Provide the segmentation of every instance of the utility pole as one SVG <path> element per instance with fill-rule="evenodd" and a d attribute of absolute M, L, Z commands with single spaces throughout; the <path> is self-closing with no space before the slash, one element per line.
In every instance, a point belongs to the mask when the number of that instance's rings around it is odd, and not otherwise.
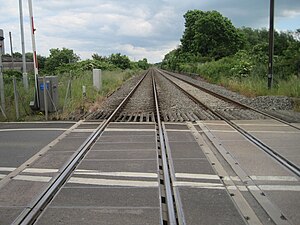
<path fill-rule="evenodd" d="M 5 112 L 5 103 L 4 86 L 3 75 L 2 71 L 3 71 L 2 59 L 2 55 L 4 51 L 4 37 L 3 30 L 0 29 L 0 89 L 1 105 L 1 110 L 4 114 Z"/>
<path fill-rule="evenodd" d="M 10 45 L 11 55 L 11 69 L 14 69 L 14 64 L 13 49 L 12 38 L 12 34 L 13 33 L 9 32 Z"/>
<path fill-rule="evenodd" d="M 22 0 L 19 0 L 19 4 L 20 20 L 21 41 L 22 51 L 22 59 L 23 67 L 22 65 L 23 79 L 23 84 L 25 89 L 28 90 L 28 78 L 26 64 L 25 45 L 24 36 L 24 32 L 23 15 L 23 11 Z"/>
<path fill-rule="evenodd" d="M 276 0 L 270 0 L 270 17 L 269 34 L 269 54 L 268 71 L 268 89 L 271 89 L 273 84 L 273 67 L 274 49 L 274 7 L 275 3 L 273 2 Z"/>
<path fill-rule="evenodd" d="M 39 96 L 38 79 L 38 65 L 36 49 L 35 37 L 35 33 L 36 29 L 35 30 L 34 24 L 33 13 L 32 0 L 28 0 L 29 10 L 30 20 L 31 30 L 32 46 L 33 54 L 34 66 L 35 84 L 35 105 L 35 106 L 38 110 L 40 106 Z"/>

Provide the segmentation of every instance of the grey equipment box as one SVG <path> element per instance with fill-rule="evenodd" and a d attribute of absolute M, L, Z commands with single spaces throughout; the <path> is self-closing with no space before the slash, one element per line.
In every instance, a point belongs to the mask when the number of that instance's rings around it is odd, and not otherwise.
<path fill-rule="evenodd" d="M 56 76 L 46 76 L 47 97 L 47 99 L 48 112 L 53 112 L 57 111 L 58 103 L 58 77 Z M 40 106 L 39 109 L 41 111 L 45 111 L 44 91 L 44 88 L 43 77 L 38 77 L 38 85 L 39 91 L 38 93 Z"/>

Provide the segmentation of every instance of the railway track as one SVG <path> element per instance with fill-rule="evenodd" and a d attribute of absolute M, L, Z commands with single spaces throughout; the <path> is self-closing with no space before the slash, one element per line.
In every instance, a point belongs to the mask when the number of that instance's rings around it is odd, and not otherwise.
<path fill-rule="evenodd" d="M 213 91 L 201 86 L 187 80 L 173 73 L 166 71 L 161 70 L 161 72 L 177 78 L 177 79 L 189 84 L 190 85 L 208 94 L 217 98 L 218 99 L 222 100 L 227 103 L 232 104 L 240 108 L 241 109 L 245 109 L 250 111 L 255 112 L 260 115 L 261 115 L 261 119 L 268 118 L 273 119 L 281 123 L 283 123 L 287 125 L 296 129 L 300 129 L 299 127 L 295 126 L 289 122 L 286 121 L 270 114 L 247 105 L 243 104 L 240 102 L 227 97 L 223 95 L 217 93 Z M 233 119 L 239 119 L 234 117 L 233 115 Z"/>
<path fill-rule="evenodd" d="M 204 97 L 200 99 L 196 97 L 176 83 L 176 81 L 172 81 L 169 77 L 168 80 L 172 82 L 178 88 L 196 102 L 206 108 L 215 115 L 219 118 L 227 123 L 235 129 L 242 134 L 250 141 L 256 145 L 291 171 L 300 177 L 300 167 L 286 158 L 278 152 L 270 147 L 254 136 L 252 135 L 240 126 L 235 123 L 231 121 L 233 116 L 229 114 L 224 111 L 217 110 L 210 106 L 209 106 L 207 101 L 203 102 Z M 219 100 L 229 103 L 231 105 L 225 104 L 227 108 L 231 108 L 235 106 L 239 106 L 239 110 L 246 109 L 246 111 L 241 112 L 249 114 L 249 111 L 252 111 L 263 116 L 262 119 L 266 119 L 268 117 L 275 120 L 285 124 L 295 129 L 300 130 L 298 127 L 267 114 L 267 113 L 257 110 L 225 97 L 211 91 L 198 86 L 190 82 L 188 84 L 193 86 L 208 94 L 213 96 Z M 167 75 L 163 72 L 159 72 L 165 76 Z M 201 93 L 201 97 L 206 94 Z M 214 101 L 210 99 L 209 101 Z M 209 99 L 207 96 L 206 99 Z"/>
<path fill-rule="evenodd" d="M 296 178 L 290 179 L 298 182 L 300 174 L 298 164 L 289 159 L 284 155 L 266 144 L 233 119 L 257 119 L 268 121 L 275 118 L 259 111 L 217 95 L 208 92 L 193 85 L 193 90 L 177 78 L 172 78 L 170 73 L 155 69 L 151 69 L 144 73 L 136 85 L 114 110 L 101 110 L 88 116 L 88 120 L 99 120 L 99 126 L 84 142 L 53 178 L 49 182 L 41 193 L 22 211 L 12 224 L 43 224 L 43 215 L 47 215 L 49 206 L 70 183 L 82 182 L 76 174 L 96 175 L 102 177 L 97 185 L 126 186 L 123 190 L 131 186 L 138 187 L 154 188 L 158 192 L 159 217 L 158 222 L 163 225 L 195 224 L 204 219 L 198 218 L 198 212 L 203 207 L 198 201 L 209 196 L 208 201 L 220 201 L 215 196 L 222 196 L 229 211 L 219 218 L 215 218 L 213 212 L 204 224 L 222 223 L 227 224 L 264 224 L 264 220 L 271 224 L 291 224 L 290 220 L 279 207 L 266 197 L 265 190 L 255 181 L 255 177 L 241 165 L 217 139 L 210 126 L 223 126 L 235 135 L 240 135 L 273 158 L 282 166 L 289 170 Z M 155 127 L 155 159 L 148 159 L 156 162 L 157 173 L 142 173 L 144 177 L 153 180 L 141 181 L 109 180 L 108 176 L 121 176 L 137 177 L 139 173 L 117 172 L 107 172 L 99 170 L 90 170 L 82 169 L 80 165 L 89 160 L 88 155 L 98 151 L 96 146 L 109 139 L 108 133 L 118 144 L 118 138 L 122 141 L 126 137 L 133 140 L 140 138 L 148 138 L 148 132 L 154 132 L 143 127 Z M 171 96 L 180 94 L 183 101 L 175 108 L 170 107 L 166 102 L 173 104 Z M 177 143 L 182 150 L 182 144 L 195 147 L 187 147 L 181 153 L 174 149 Z M 129 132 L 145 133 L 145 137 L 141 136 L 129 136 Z M 214 210 L 217 206 L 207 202 L 208 210 Z M 171 95 L 162 94 L 169 88 L 173 89 Z M 206 166 L 199 170 L 197 169 L 205 160 Z M 199 198 L 191 198 L 190 194 L 197 195 L 202 194 Z M 226 214 L 231 216 L 232 221 L 226 221 Z M 263 209 L 258 216 L 255 208 Z M 89 182 L 97 182 L 88 176 Z M 200 92 L 202 97 L 198 98 L 196 92 Z M 135 154 L 139 155 L 138 150 L 132 150 Z M 300 130 L 292 125 L 291 129 Z M 279 124 L 284 121 L 276 119 Z M 201 120 L 213 122 L 202 123 Z M 213 196 L 209 190 L 216 192 Z M 190 105 L 187 109 L 185 103 Z M 248 191 L 252 197 L 247 196 Z M 290 125 L 284 122 L 285 126 Z M 145 207 L 145 212 L 149 208 Z M 178 166 L 185 162 L 182 166 Z M 226 169 L 229 165 L 230 169 Z M 221 208 L 217 210 L 225 210 Z"/>
<path fill-rule="evenodd" d="M 146 104 L 151 111 L 154 110 L 152 113 L 152 120 L 156 121 L 157 132 L 158 154 L 159 166 L 160 181 L 161 187 L 159 192 L 161 201 L 160 203 L 166 205 L 166 207 L 161 206 L 161 219 L 160 217 L 161 224 L 168 224 L 173 225 L 177 224 L 174 206 L 174 202 L 168 164 L 168 160 L 166 150 L 166 145 L 164 136 L 164 132 L 160 118 L 160 114 L 156 86 L 153 74 L 153 71 L 147 71 L 142 77 L 141 79 L 133 89 L 114 111 L 110 114 L 108 119 L 103 121 L 95 131 L 86 140 L 79 148 L 70 160 L 65 165 L 61 170 L 61 172 L 49 183 L 47 188 L 32 202 L 30 207 L 26 208 L 13 223 L 14 225 L 21 224 L 34 224 L 38 219 L 41 214 L 49 204 L 53 198 L 61 189 L 85 156 L 101 135 L 110 122 L 117 121 L 124 117 L 121 111 L 126 111 L 126 107 L 132 107 L 131 105 L 136 99 L 132 96 L 136 95 L 137 89 L 150 79 L 152 84 L 153 98 L 151 103 L 151 101 Z M 124 121 L 124 118 L 120 120 Z"/>
<path fill-rule="evenodd" d="M 144 79 L 149 71 L 144 74 L 140 80 L 133 89 L 126 97 L 109 116 L 109 118 L 99 125 L 99 126 L 86 140 L 78 149 L 69 161 L 65 164 L 64 168 L 62 168 L 60 173 L 50 182 L 48 186 L 43 193 L 42 193 L 32 202 L 30 207 L 25 209 L 12 224 L 33 224 L 37 219 L 41 213 L 47 206 L 51 200 L 55 195 L 61 188 L 72 173 L 76 167 L 87 153 L 102 133 L 107 126 L 109 124 L 124 105 L 128 102 L 130 98 Z"/>

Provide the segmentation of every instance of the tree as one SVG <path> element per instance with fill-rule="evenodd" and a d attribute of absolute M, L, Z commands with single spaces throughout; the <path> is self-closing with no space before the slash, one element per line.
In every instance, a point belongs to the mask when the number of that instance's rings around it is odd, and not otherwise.
<path fill-rule="evenodd" d="M 71 49 L 64 48 L 60 50 L 61 49 L 55 48 L 57 49 L 50 49 L 50 54 L 48 58 L 46 59 L 45 64 L 45 69 L 49 72 L 54 72 L 56 68 L 62 65 L 71 63 L 76 62 L 80 59 Z"/>
<path fill-rule="evenodd" d="M 236 29 L 228 18 L 222 16 L 219 12 L 215 11 L 209 11 L 205 12 L 200 10 L 193 10 L 188 12 L 184 15 L 185 21 L 185 30 L 183 36 L 181 40 L 183 52 L 187 52 L 195 54 L 195 55 L 200 54 L 201 56 L 210 57 L 217 59 L 234 54 L 244 45 L 245 41 L 242 34 Z"/>
<path fill-rule="evenodd" d="M 47 59 L 46 57 L 38 54 L 37 56 L 38 66 L 39 69 L 43 69 L 45 68 L 45 64 Z M 25 52 L 25 57 L 27 62 L 32 62 L 33 60 L 33 53 L 29 52 L 27 52 L 26 54 Z"/>
<path fill-rule="evenodd" d="M 138 61 L 137 63 L 138 67 L 145 70 L 149 68 L 149 66 L 148 62 L 146 58 L 142 58 L 144 59 Z"/>
<path fill-rule="evenodd" d="M 26 60 L 31 61 L 32 63 L 33 59 L 33 53 L 29 52 L 28 52 L 24 54 L 26 55 L 25 56 Z"/>
<path fill-rule="evenodd" d="M 14 58 L 18 58 L 21 59 L 22 58 L 22 54 L 18 52 L 14 52 L 13 55 Z"/>
<path fill-rule="evenodd" d="M 116 66 L 121 69 L 129 69 L 130 67 L 130 62 L 129 58 L 125 55 L 122 55 L 119 53 L 115 54 L 111 54 L 109 58 L 108 57 L 109 62 L 110 62 Z"/>
<path fill-rule="evenodd" d="M 169 69 L 173 70 L 173 71 L 177 70 L 179 60 L 178 60 L 180 49 L 178 48 L 173 50 L 172 51 L 165 55 L 165 56 L 162 62 L 162 68 Z"/>
<path fill-rule="evenodd" d="M 195 39 L 197 27 L 196 26 L 196 20 L 197 22 L 200 18 L 200 17 L 204 15 L 204 12 L 200 10 L 190 10 L 184 15 L 185 21 L 185 30 L 182 39 L 181 38 L 182 50 L 185 52 L 189 52 L 193 51 L 194 48 L 195 50 L 196 45 L 196 41 Z"/>
<path fill-rule="evenodd" d="M 295 75 L 299 76 L 300 74 L 300 42 L 293 42 L 284 50 L 283 55 L 284 56 L 279 57 L 278 64 L 279 69 L 284 69 L 284 73 L 281 75 L 286 78 L 289 75 Z"/>
<path fill-rule="evenodd" d="M 38 65 L 39 69 L 44 69 L 45 67 L 45 65 L 47 58 L 38 54 L 37 57 Z"/>
<path fill-rule="evenodd" d="M 103 62 L 108 62 L 108 61 L 107 57 L 99 55 L 100 54 L 95 53 L 93 54 L 92 55 L 92 59 L 95 60 Z"/>

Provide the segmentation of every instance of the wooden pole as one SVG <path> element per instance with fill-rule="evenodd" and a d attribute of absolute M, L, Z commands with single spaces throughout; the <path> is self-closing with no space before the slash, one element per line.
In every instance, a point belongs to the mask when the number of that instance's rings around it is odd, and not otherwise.
<path fill-rule="evenodd" d="M 274 49 L 274 7 L 275 3 L 273 2 L 276 0 L 270 0 L 270 20 L 269 37 L 269 55 L 268 72 L 268 89 L 271 89 L 273 85 L 273 67 Z"/>
<path fill-rule="evenodd" d="M 18 99 L 17 84 L 16 79 L 17 78 L 13 77 L 13 81 L 14 97 L 15 103 L 16 117 L 18 121 L 19 118 L 19 108 Z"/>
<path fill-rule="evenodd" d="M 9 32 L 10 45 L 11 55 L 11 61 L 12 65 L 11 63 L 11 69 L 14 69 L 14 64 L 13 49 L 12 38 L 12 34 L 13 33 Z"/>

